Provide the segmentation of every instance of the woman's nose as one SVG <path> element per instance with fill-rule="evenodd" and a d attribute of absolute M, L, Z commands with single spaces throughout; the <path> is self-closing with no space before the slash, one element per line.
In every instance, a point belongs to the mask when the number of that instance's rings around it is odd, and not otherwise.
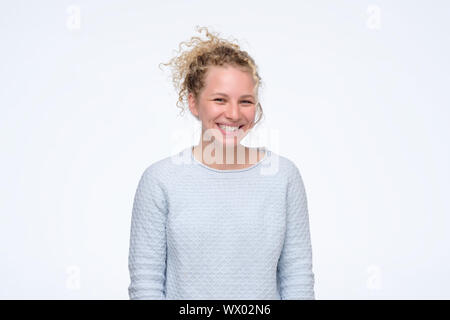
<path fill-rule="evenodd" d="M 232 119 L 238 119 L 239 117 L 239 105 L 236 103 L 232 103 L 231 101 L 226 107 L 225 114 L 227 118 Z"/>

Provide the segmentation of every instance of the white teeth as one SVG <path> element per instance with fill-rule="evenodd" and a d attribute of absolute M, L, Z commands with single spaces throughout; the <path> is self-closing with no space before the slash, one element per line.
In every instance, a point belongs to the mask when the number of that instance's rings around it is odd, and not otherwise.
<path fill-rule="evenodd" d="M 228 126 L 219 124 L 218 126 L 222 129 L 229 132 L 233 132 L 238 130 L 238 127 Z"/>

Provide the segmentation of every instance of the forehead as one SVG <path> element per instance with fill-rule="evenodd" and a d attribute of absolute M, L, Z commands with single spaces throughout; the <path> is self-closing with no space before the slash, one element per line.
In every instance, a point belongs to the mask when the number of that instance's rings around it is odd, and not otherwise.
<path fill-rule="evenodd" d="M 245 91 L 245 93 L 253 93 L 254 85 L 255 84 L 251 74 L 247 70 L 247 72 L 232 66 L 212 66 L 208 68 L 205 79 L 205 92 L 219 91 L 221 92 L 228 93 L 232 95 L 233 93 L 240 94 Z"/>

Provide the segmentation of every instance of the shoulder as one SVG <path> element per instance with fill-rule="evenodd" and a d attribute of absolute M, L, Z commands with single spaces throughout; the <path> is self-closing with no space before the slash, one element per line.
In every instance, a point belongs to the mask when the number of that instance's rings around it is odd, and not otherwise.
<path fill-rule="evenodd" d="M 168 156 L 158 160 L 151 163 L 146 166 L 141 175 L 141 180 L 155 182 L 163 186 L 167 183 L 171 181 L 172 177 L 175 173 L 176 165 L 173 160 L 173 156 Z"/>
<path fill-rule="evenodd" d="M 300 176 L 300 172 L 299 168 L 295 162 L 291 159 L 278 153 L 268 149 L 269 155 L 269 166 L 273 167 L 273 171 L 282 176 L 289 179 Z"/>
<path fill-rule="evenodd" d="M 283 182 L 285 193 L 297 193 L 295 192 L 305 193 L 305 187 L 302 175 L 300 172 L 300 166 L 296 164 L 298 162 L 286 156 L 283 156 L 275 152 L 271 151 L 270 158 L 271 166 L 276 167 L 278 171 L 276 179 Z"/>

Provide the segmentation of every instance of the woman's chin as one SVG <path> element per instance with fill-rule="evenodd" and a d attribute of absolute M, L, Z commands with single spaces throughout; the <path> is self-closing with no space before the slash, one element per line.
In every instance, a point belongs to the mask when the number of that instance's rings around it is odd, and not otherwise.
<path fill-rule="evenodd" d="M 238 145 L 241 139 L 237 137 L 221 137 L 218 139 L 218 143 L 223 146 L 230 147 Z"/>

